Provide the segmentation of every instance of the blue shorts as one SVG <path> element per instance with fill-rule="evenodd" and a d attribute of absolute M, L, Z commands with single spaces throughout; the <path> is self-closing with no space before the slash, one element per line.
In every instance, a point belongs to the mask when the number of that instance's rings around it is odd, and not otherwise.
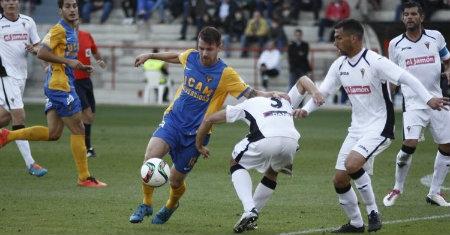
<path fill-rule="evenodd" d="M 55 90 L 44 88 L 44 92 L 47 98 L 45 109 L 45 113 L 52 109 L 56 110 L 57 114 L 61 117 L 69 117 L 74 115 L 82 110 L 80 100 L 74 89 L 71 88 L 70 92 L 61 91 L 59 90 Z"/>
<path fill-rule="evenodd" d="M 196 135 L 187 135 L 182 133 L 173 123 L 169 118 L 164 118 L 164 120 L 156 130 L 153 134 L 153 137 L 157 137 L 163 139 L 170 147 L 170 155 L 176 170 L 184 174 L 189 173 L 192 169 L 200 155 L 195 145 Z M 209 141 L 209 134 L 205 139 L 204 145 L 207 145 Z"/>

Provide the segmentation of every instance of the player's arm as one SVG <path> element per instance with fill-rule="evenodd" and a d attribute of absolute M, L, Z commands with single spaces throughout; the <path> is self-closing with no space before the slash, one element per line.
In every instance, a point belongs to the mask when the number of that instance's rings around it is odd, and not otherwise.
<path fill-rule="evenodd" d="M 300 94 L 303 95 L 307 92 L 311 95 L 314 102 L 316 104 L 320 106 L 321 105 L 324 103 L 324 98 L 312 80 L 307 76 L 304 76 L 300 77 L 296 85 L 297 88 Z"/>
<path fill-rule="evenodd" d="M 92 54 L 96 61 L 99 66 L 103 69 L 107 68 L 106 67 L 106 63 L 101 55 L 98 51 L 98 50 L 92 53 Z"/>
<path fill-rule="evenodd" d="M 25 49 L 28 53 L 32 53 L 33 55 L 37 55 L 37 53 L 39 49 L 39 42 L 35 44 L 26 44 L 25 42 Z"/>
<path fill-rule="evenodd" d="M 54 63 L 64 64 L 74 69 L 82 70 L 91 73 L 93 70 L 91 66 L 82 64 L 80 61 L 76 60 L 69 59 L 55 55 L 46 45 L 42 45 L 39 49 L 37 53 L 38 58 L 47 62 Z"/>
<path fill-rule="evenodd" d="M 443 61 L 445 68 L 443 75 L 444 76 L 447 78 L 449 85 L 450 83 L 450 59 L 445 60 Z"/>
<path fill-rule="evenodd" d="M 179 59 L 179 53 L 171 52 L 164 52 L 160 53 L 150 53 L 142 54 L 136 57 L 135 62 L 135 67 L 138 67 L 143 64 L 148 60 L 151 59 L 161 60 L 169 63 L 180 64 L 181 64 L 180 60 Z"/>
<path fill-rule="evenodd" d="M 200 153 L 205 157 L 203 158 L 208 158 L 209 156 L 209 152 L 208 148 L 203 145 L 204 142 L 207 135 L 211 129 L 213 124 L 221 123 L 226 122 L 226 109 L 222 110 L 205 117 L 202 122 L 198 130 L 197 129 L 196 142 L 196 147 Z"/>
<path fill-rule="evenodd" d="M 276 91 L 262 91 L 254 89 L 251 87 L 249 87 L 243 94 L 244 97 L 248 99 L 259 96 L 262 97 L 266 97 L 271 98 L 269 97 L 279 98 L 283 98 L 290 101 L 289 95 L 285 93 Z"/>

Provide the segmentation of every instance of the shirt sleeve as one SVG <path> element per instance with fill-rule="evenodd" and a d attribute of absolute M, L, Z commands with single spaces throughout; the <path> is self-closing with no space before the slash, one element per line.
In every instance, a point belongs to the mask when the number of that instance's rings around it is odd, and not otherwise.
<path fill-rule="evenodd" d="M 65 36 L 65 32 L 63 28 L 61 26 L 57 25 L 53 27 L 52 27 L 44 38 L 42 44 L 52 50 L 56 48 L 59 44 L 66 44 Z"/>
<path fill-rule="evenodd" d="M 90 33 L 87 35 L 89 35 L 89 39 L 91 43 L 91 50 L 93 54 L 97 54 L 98 50 L 97 51 L 97 46 L 95 42 L 95 41 Z"/>
<path fill-rule="evenodd" d="M 180 53 L 178 57 L 180 62 L 182 65 L 186 65 L 189 54 L 195 50 L 193 49 L 189 49 L 185 51 L 181 53 Z"/>
<path fill-rule="evenodd" d="M 37 28 L 35 22 L 30 17 L 30 27 L 31 25 L 29 34 L 30 36 L 30 41 L 32 45 L 39 43 L 41 40 L 37 32 Z"/>
<path fill-rule="evenodd" d="M 450 59 L 450 53 L 447 47 L 446 48 L 446 43 L 444 38 L 441 33 L 438 33 L 437 39 L 438 45 L 439 55 L 442 61 Z"/>
<path fill-rule="evenodd" d="M 378 55 L 379 57 L 375 59 L 373 66 L 375 66 L 375 70 L 378 76 L 375 76 L 381 80 L 383 80 L 388 81 L 396 85 L 398 85 L 398 81 L 401 75 L 406 71 L 385 57 Z"/>
<path fill-rule="evenodd" d="M 393 41 L 391 40 L 389 44 L 388 51 L 389 60 L 390 60 L 396 64 L 398 64 L 398 63 L 395 53 L 395 45 Z"/>
<path fill-rule="evenodd" d="M 242 103 L 234 106 L 230 105 L 227 105 L 226 110 L 226 122 L 228 123 L 232 123 L 238 120 L 241 120 L 245 118 L 245 111 L 243 106 Z"/>
<path fill-rule="evenodd" d="M 244 82 L 240 77 L 238 73 L 232 68 L 230 67 L 226 67 L 223 72 L 222 79 L 221 77 L 221 82 L 223 82 L 223 86 L 226 90 L 226 92 L 230 94 L 234 97 L 238 99 L 240 98 L 249 87 L 249 85 Z"/>

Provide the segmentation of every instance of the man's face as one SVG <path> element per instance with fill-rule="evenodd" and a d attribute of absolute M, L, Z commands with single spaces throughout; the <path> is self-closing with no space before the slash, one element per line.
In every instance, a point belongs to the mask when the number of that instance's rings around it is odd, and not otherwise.
<path fill-rule="evenodd" d="M 402 17 L 402 21 L 404 24 L 407 30 L 408 31 L 412 31 L 417 30 L 420 26 L 424 19 L 423 15 L 420 14 L 418 9 L 417 7 L 413 7 L 411 8 L 405 8 Z"/>
<path fill-rule="evenodd" d="M 348 55 L 348 54 L 352 48 L 352 46 L 354 42 L 354 40 L 353 40 L 355 36 L 349 35 L 350 34 L 344 32 L 343 29 L 344 28 L 339 28 L 335 29 L 334 37 L 335 39 L 334 44 L 343 56 L 344 55 Z"/>
<path fill-rule="evenodd" d="M 61 15 L 64 20 L 70 23 L 76 23 L 79 17 L 78 16 L 78 8 L 77 1 L 75 0 L 64 0 L 64 2 L 62 7 L 60 10 Z"/>
<path fill-rule="evenodd" d="M 198 40 L 198 50 L 200 54 L 201 63 L 205 66 L 209 66 L 214 64 L 217 60 L 217 57 L 220 50 L 220 45 L 216 45 L 215 43 L 210 43 L 212 44 L 207 43 L 200 38 Z"/>
<path fill-rule="evenodd" d="M 295 32 L 295 39 L 298 41 L 302 41 L 302 36 L 303 36 L 301 32 Z"/>
<path fill-rule="evenodd" d="M 1 6 L 3 9 L 5 14 L 19 14 L 19 8 L 20 10 L 19 4 L 19 0 L 1 0 Z"/>

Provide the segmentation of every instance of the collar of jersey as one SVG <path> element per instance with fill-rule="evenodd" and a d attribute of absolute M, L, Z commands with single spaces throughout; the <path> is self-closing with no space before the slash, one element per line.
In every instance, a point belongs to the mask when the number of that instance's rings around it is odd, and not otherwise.
<path fill-rule="evenodd" d="M 351 58 L 347 57 L 347 60 L 350 66 L 355 67 L 359 62 L 362 58 L 364 53 L 367 49 L 366 48 L 362 48 L 362 50 L 356 55 Z"/>

